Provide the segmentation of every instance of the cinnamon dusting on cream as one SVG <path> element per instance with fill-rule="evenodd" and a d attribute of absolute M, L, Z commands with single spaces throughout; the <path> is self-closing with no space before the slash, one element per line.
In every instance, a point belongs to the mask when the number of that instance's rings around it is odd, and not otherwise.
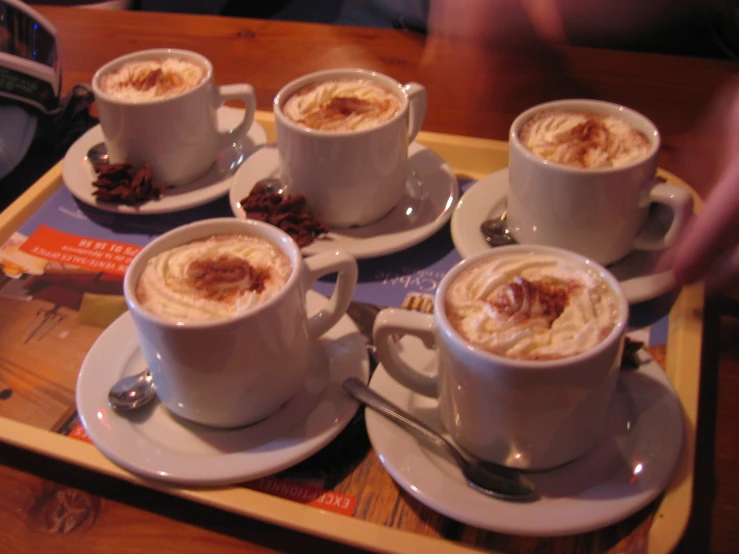
<path fill-rule="evenodd" d="M 244 291 L 250 291 L 261 292 L 264 288 L 264 282 L 270 276 L 267 269 L 259 270 L 253 267 L 247 260 L 226 254 L 213 258 L 195 259 L 187 266 L 186 273 L 190 285 L 193 289 L 202 293 L 205 298 L 222 300 L 225 296 L 239 294 Z"/>
<path fill-rule="evenodd" d="M 375 82 L 362 79 L 339 79 L 310 84 L 297 91 L 288 98 L 281 111 L 291 120 L 312 129 L 324 131 L 356 131 L 376 127 L 393 118 L 401 108 L 401 101 L 396 94 Z"/>
<path fill-rule="evenodd" d="M 624 120 L 616 117 L 584 112 L 550 110 L 535 114 L 522 125 L 519 134 L 521 141 L 527 149 L 544 160 L 573 167 L 593 169 L 598 168 L 619 167 L 633 162 L 647 155 L 651 148 L 651 143 L 647 136 Z"/>
<path fill-rule="evenodd" d="M 559 279 L 548 277 L 538 280 L 529 281 L 517 275 L 510 283 L 499 288 L 497 292 L 490 302 L 491 306 L 501 314 L 523 320 L 538 318 L 545 320 L 549 326 L 563 313 L 569 302 L 571 295 L 583 286 L 575 281 L 563 281 Z"/>
<path fill-rule="evenodd" d="M 136 285 L 136 294 L 144 309 L 156 315 L 172 321 L 209 321 L 228 318 L 246 313 L 275 297 L 287 282 L 292 271 L 292 266 L 287 256 L 275 245 L 260 237 L 243 235 L 222 234 L 178 245 L 148 259 Z"/>
<path fill-rule="evenodd" d="M 182 94 L 196 87 L 205 77 L 206 73 L 204 69 L 197 64 L 174 58 L 167 58 L 162 60 L 145 60 L 128 62 L 117 69 L 102 76 L 100 82 L 100 88 L 105 92 L 116 98 L 127 101 L 143 101 L 167 98 Z"/>
<path fill-rule="evenodd" d="M 492 353 L 512 358 L 531 360 L 548 360 L 574 356 L 596 346 L 612 331 L 618 320 L 619 309 L 616 294 L 599 274 L 588 267 L 560 258 L 543 254 L 512 254 L 503 255 L 471 265 L 457 275 L 449 285 L 444 298 L 444 307 L 451 326 L 467 341 Z"/>

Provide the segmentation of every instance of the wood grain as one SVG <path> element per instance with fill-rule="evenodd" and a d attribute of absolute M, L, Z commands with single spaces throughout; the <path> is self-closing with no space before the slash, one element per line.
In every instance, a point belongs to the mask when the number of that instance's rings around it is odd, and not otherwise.
<path fill-rule="evenodd" d="M 0 312 L 3 316 L 0 322 L 0 389 L 12 391 L 12 397 L 0 402 L 0 415 L 28 423 L 42 428 L 51 429 L 65 416 L 74 402 L 77 374 L 87 351 L 99 335 L 102 330 L 76 324 L 77 312 L 66 308 L 60 308 L 57 317 L 64 317 L 60 321 L 48 320 L 42 324 L 43 315 L 54 309 L 54 304 L 41 300 L 19 301 L 0 298 Z M 31 337 L 32 332 L 37 326 L 40 330 Z M 32 348 L 26 347 L 27 339 Z"/>
<path fill-rule="evenodd" d="M 727 553 L 739 551 L 739 531 L 736 526 L 739 516 L 739 427 L 736 422 L 739 415 L 739 321 L 738 304 L 727 297 L 722 312 L 732 311 L 733 315 L 722 315 L 717 330 L 719 338 L 716 348 L 720 353 L 717 380 L 717 395 L 715 407 L 710 406 L 710 397 L 706 402 L 708 412 L 715 411 L 715 433 L 713 477 L 713 482 L 708 485 L 706 492 L 713 495 L 713 501 L 710 508 L 712 517 L 711 551 Z"/>
<path fill-rule="evenodd" d="M 168 495 L 91 473 L 63 463 L 51 462 L 45 457 L 0 444 L 0 536 L 3 552 L 26 554 L 45 552 L 65 553 L 100 552 L 142 554 L 179 554 L 193 552 L 235 553 L 314 552 L 336 553 L 361 552 L 342 545 L 304 535 L 175 498 Z"/>
<path fill-rule="evenodd" d="M 525 59 L 488 51 L 442 49 L 430 63 L 422 63 L 424 37 L 414 32 L 364 28 L 175 14 L 101 11 L 81 8 L 39 7 L 40 11 L 59 28 L 60 57 L 63 69 L 63 89 L 68 92 L 76 83 L 90 83 L 94 72 L 107 61 L 123 54 L 146 48 L 177 47 L 197 50 L 213 61 L 217 83 L 248 82 L 255 87 L 259 109 L 269 110 L 275 93 L 290 80 L 310 71 L 334 67 L 355 66 L 382 71 L 402 82 L 418 80 L 429 90 L 429 107 L 424 126 L 425 130 L 505 140 L 510 123 L 521 110 L 538 102 L 565 96 L 590 96 L 622 103 L 651 117 L 664 134 L 660 165 L 673 172 L 679 165 L 674 153 L 693 138 L 695 123 L 717 89 L 735 74 L 738 66 L 732 62 L 580 48 L 561 48 L 557 57 Z M 38 168 L 52 165 L 46 153 L 32 152 L 21 168 L 5 180 L 5 186 L 16 189 L 20 182 L 39 177 Z"/>
<path fill-rule="evenodd" d="M 662 166 L 671 171 L 679 168 L 678 150 L 695 138 L 695 125 L 714 92 L 738 71 L 735 63 L 577 48 L 562 48 L 555 59 L 523 60 L 472 51 L 440 53 L 433 64 L 422 64 L 423 37 L 407 32 L 210 17 L 43 7 L 39 9 L 58 27 L 65 91 L 80 82 L 89 84 L 95 69 L 116 56 L 152 46 L 197 49 L 213 61 L 218 83 L 249 82 L 256 87 L 259 108 L 269 110 L 272 97 L 289 80 L 312 70 L 343 66 L 360 66 L 381 71 L 403 82 L 418 80 L 428 88 L 430 101 L 425 130 L 502 139 L 518 111 L 541 100 L 577 93 L 623 103 L 651 117 L 663 132 Z M 347 547 L 242 518 L 108 478 L 0 444 L 0 545 L 7 552 L 357 552 Z M 739 552 L 739 427 L 739 324 L 729 302 L 721 301 L 707 307 L 693 516 L 679 552 Z M 475 532 L 452 522 L 439 531 L 437 515 L 403 494 L 375 504 L 359 507 L 372 522 L 402 521 L 421 533 L 461 539 L 481 547 L 514 552 L 549 552 L 638 551 L 649 522 L 649 508 L 601 534 L 541 541 Z M 365 476 L 395 487 L 371 453 L 351 478 L 335 476 L 337 489 L 352 495 Z M 26 163 L 32 165 L 44 156 L 32 153 Z M 560 65 L 568 70 L 568 79 L 558 70 Z M 382 496 L 385 486 L 372 493 Z"/>
<path fill-rule="evenodd" d="M 505 140 L 510 123 L 522 108 L 571 90 L 560 82 L 550 64 L 561 63 L 583 92 L 633 107 L 653 119 L 666 137 L 665 144 L 669 150 L 683 134 L 689 133 L 695 119 L 717 88 L 737 71 L 736 64 L 729 62 L 579 48 L 561 48 L 561 59 L 542 62 L 499 56 L 489 52 L 443 51 L 431 66 L 421 67 L 424 39 L 416 33 L 375 29 L 186 15 L 127 12 L 114 13 L 48 7 L 41 10 L 60 30 L 60 54 L 64 71 L 64 87 L 67 91 L 76 83 L 89 83 L 95 70 L 114 57 L 140 49 L 160 47 L 194 48 L 213 61 L 217 83 L 246 82 L 255 85 L 259 109 L 270 109 L 273 96 L 288 81 L 310 71 L 334 67 L 357 66 L 382 71 L 402 82 L 419 79 L 429 90 L 429 108 L 424 128 L 435 131 Z M 471 88 L 487 79 L 495 79 L 485 93 L 470 104 Z M 496 69 L 494 77 L 486 76 L 485 68 Z"/>

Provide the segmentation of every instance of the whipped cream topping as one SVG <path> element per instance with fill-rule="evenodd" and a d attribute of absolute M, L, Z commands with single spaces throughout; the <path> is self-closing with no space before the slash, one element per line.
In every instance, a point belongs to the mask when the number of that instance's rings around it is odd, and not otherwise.
<path fill-rule="evenodd" d="M 543 159 L 560 164 L 585 168 L 602 168 L 617 167 L 629 164 L 647 155 L 651 148 L 651 143 L 647 136 L 622 119 L 611 116 L 605 116 L 584 112 L 558 111 L 547 111 L 536 114 L 522 125 L 519 135 L 522 143 L 533 153 Z"/>
<path fill-rule="evenodd" d="M 462 272 L 448 287 L 445 302 L 447 315 L 453 327 L 471 343 L 493 353 L 517 359 L 555 359 L 577 355 L 595 346 L 609 334 L 618 320 L 618 308 L 615 294 L 601 277 L 590 269 L 565 260 L 545 255 L 509 255 L 478 263 Z"/>
<path fill-rule="evenodd" d="M 100 88 L 109 95 L 124 101 L 137 102 L 168 98 L 176 96 L 194 88 L 202 81 L 206 73 L 205 69 L 197 64 L 174 58 L 168 58 L 163 60 L 149 60 L 126 63 L 116 70 L 101 77 Z"/>
<path fill-rule="evenodd" d="M 401 102 L 393 92 L 369 80 L 348 79 L 346 80 L 331 80 L 307 86 L 291 95 L 283 106 L 283 113 L 293 121 L 313 129 L 327 131 L 357 131 L 375 127 L 393 118 L 400 109 Z"/>
<path fill-rule="evenodd" d="M 139 301 L 147 311 L 168 320 L 196 322 L 223 319 L 243 314 L 274 297 L 286 283 L 291 273 L 291 266 L 286 256 L 276 247 L 269 242 L 260 238 L 238 235 L 218 235 L 207 239 L 187 243 L 161 253 L 148 260 L 137 284 L 136 293 Z"/>

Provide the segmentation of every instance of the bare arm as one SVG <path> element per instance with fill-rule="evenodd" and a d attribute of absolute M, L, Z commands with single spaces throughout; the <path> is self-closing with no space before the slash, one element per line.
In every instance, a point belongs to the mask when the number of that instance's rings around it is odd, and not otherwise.
<path fill-rule="evenodd" d="M 541 78 L 562 70 L 556 63 L 556 56 L 546 57 L 550 45 L 561 43 L 584 45 L 615 46 L 646 37 L 650 34 L 712 17 L 730 5 L 725 0 L 432 0 L 425 63 L 432 64 L 437 56 L 465 56 L 467 73 L 456 79 L 468 92 L 467 98 L 471 104 L 489 105 L 491 98 L 500 99 L 509 88 L 504 106 L 508 109 L 515 105 L 518 89 L 523 86 L 544 90 L 554 98 L 553 88 L 541 86 Z M 682 284 L 705 279 L 711 287 L 719 287 L 739 281 L 739 82 L 735 82 L 719 93 L 698 134 L 700 140 L 681 158 L 683 165 L 679 174 L 707 197 L 704 209 L 693 221 L 677 245 L 665 257 L 662 267 L 671 267 Z M 528 79 L 522 75 L 529 70 L 534 78 Z M 488 92 L 495 86 L 497 93 L 493 98 Z"/>
<path fill-rule="evenodd" d="M 739 283 L 739 78 L 719 92 L 704 118 L 696 141 L 688 145 L 681 161 L 680 174 L 706 197 L 706 202 L 701 212 L 694 219 L 672 252 L 667 254 L 663 264 L 673 269 L 679 282 L 686 283 L 703 280 L 713 289 Z"/>
<path fill-rule="evenodd" d="M 432 0 L 429 21 L 430 33 L 458 39 L 480 41 L 502 46 L 520 46 L 537 42 L 565 42 L 582 45 L 596 45 L 615 44 L 646 36 L 650 33 L 692 21 L 699 17 L 708 17 L 718 12 L 726 0 L 501 0 Z"/>

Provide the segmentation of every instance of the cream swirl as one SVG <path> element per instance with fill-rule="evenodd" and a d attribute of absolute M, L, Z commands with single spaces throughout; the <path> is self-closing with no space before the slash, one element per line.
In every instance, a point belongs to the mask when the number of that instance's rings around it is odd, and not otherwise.
<path fill-rule="evenodd" d="M 283 113 L 291 120 L 316 130 L 331 131 L 357 131 L 375 127 L 393 118 L 400 108 L 401 104 L 398 96 L 389 90 L 369 80 L 354 79 L 332 80 L 306 86 L 290 96 L 283 106 Z"/>
<path fill-rule="evenodd" d="M 647 155 L 651 147 L 651 143 L 645 135 L 620 118 L 583 112 L 557 111 L 546 111 L 535 115 L 523 124 L 519 134 L 521 141 L 532 153 L 545 160 L 566 165 L 593 169 L 624 166 Z"/>
<path fill-rule="evenodd" d="M 146 310 L 165 319 L 175 321 L 205 321 L 223 319 L 243 314 L 274 297 L 286 283 L 291 273 L 291 264 L 282 252 L 269 242 L 261 238 L 238 235 L 218 235 L 207 239 L 187 243 L 163 252 L 148 260 L 137 284 L 136 292 L 138 300 Z"/>
<path fill-rule="evenodd" d="M 448 317 L 453 327 L 471 343 L 496 354 L 519 359 L 554 359 L 577 355 L 593 347 L 603 340 L 613 328 L 618 316 L 616 296 L 605 281 L 591 269 L 546 255 L 510 255 L 479 263 L 463 271 L 450 285 L 446 295 L 445 304 Z"/>
<path fill-rule="evenodd" d="M 197 64 L 183 60 L 172 58 L 167 58 L 163 60 L 146 60 L 127 63 L 116 70 L 103 76 L 100 81 L 100 88 L 108 94 L 118 99 L 130 102 L 142 102 L 173 97 L 195 88 L 203 79 L 206 73 L 203 67 Z"/>

